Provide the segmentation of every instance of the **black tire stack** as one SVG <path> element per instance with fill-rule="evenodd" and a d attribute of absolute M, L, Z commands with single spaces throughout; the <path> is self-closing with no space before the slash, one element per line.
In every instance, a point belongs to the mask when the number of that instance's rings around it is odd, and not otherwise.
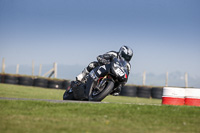
<path fill-rule="evenodd" d="M 57 80 L 48 80 L 48 88 L 62 89 L 62 85 L 63 81 Z"/>
<path fill-rule="evenodd" d="M 137 95 L 138 97 L 149 98 L 151 97 L 151 87 L 145 86 L 138 86 L 137 89 Z"/>
<path fill-rule="evenodd" d="M 0 74 L 0 84 L 2 80 L 2 74 Z"/>
<path fill-rule="evenodd" d="M 123 96 L 136 97 L 137 95 L 137 87 L 136 86 L 126 85 L 128 86 L 124 86 L 121 90 L 120 95 Z"/>
<path fill-rule="evenodd" d="M 48 79 L 42 78 L 37 78 L 33 80 L 35 81 L 34 82 L 33 86 L 41 87 L 46 88 L 47 88 L 48 84 Z"/>
<path fill-rule="evenodd" d="M 163 87 L 152 87 L 151 95 L 153 97 L 151 98 L 162 99 L 163 91 Z"/>
<path fill-rule="evenodd" d="M 18 84 L 18 76 L 16 75 L 4 75 L 4 83 L 11 84 Z"/>
<path fill-rule="evenodd" d="M 18 81 L 19 79 L 19 84 L 18 82 L 19 85 L 32 86 L 33 84 L 34 79 L 32 77 L 24 76 L 19 76 Z"/>
<path fill-rule="evenodd" d="M 36 77 L 24 75 L 7 74 L 1 74 L 0 72 L 0 83 L 15 84 L 23 85 L 28 86 L 33 86 L 46 88 L 61 89 L 65 89 L 65 90 L 69 87 L 70 83 L 70 81 L 69 80 L 55 79 L 46 78 L 40 77 Z"/>
<path fill-rule="evenodd" d="M 122 89 L 120 93 L 120 96 L 136 97 L 149 98 L 151 98 L 162 99 L 163 89 L 163 87 L 159 87 L 143 86 L 129 85 L 125 85 Z"/>

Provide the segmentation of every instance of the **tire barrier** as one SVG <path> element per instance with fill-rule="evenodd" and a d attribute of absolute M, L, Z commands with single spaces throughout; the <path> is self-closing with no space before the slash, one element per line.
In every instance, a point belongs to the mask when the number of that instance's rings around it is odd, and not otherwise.
<path fill-rule="evenodd" d="M 185 90 L 184 88 L 170 87 L 164 87 L 163 89 L 162 104 L 171 105 L 184 105 Z"/>
<path fill-rule="evenodd" d="M 46 88 L 47 88 L 48 84 L 48 79 L 42 78 L 37 78 L 33 80 L 35 81 L 34 82 L 33 86 L 41 87 Z"/>
<path fill-rule="evenodd" d="M 64 89 L 66 90 L 70 84 L 70 81 L 69 80 L 59 79 L 54 79 L 38 77 L 27 76 L 22 75 L 6 74 L 0 74 L 0 83 L 15 84 L 17 84 L 27 86 L 34 86 L 46 88 L 60 89 Z"/>
<path fill-rule="evenodd" d="M 152 87 L 151 94 L 152 98 L 161 99 L 162 99 L 163 91 L 163 87 Z"/>
<path fill-rule="evenodd" d="M 4 83 L 4 74 L 1 74 L 0 72 L 0 83 Z"/>
<path fill-rule="evenodd" d="M 143 86 L 138 86 L 137 89 L 137 95 L 138 97 L 149 98 L 151 97 L 151 90 L 152 88 L 151 87 Z"/>
<path fill-rule="evenodd" d="M 62 81 L 56 80 L 48 80 L 48 88 L 62 89 Z"/>
<path fill-rule="evenodd" d="M 4 83 L 4 74 L 1 74 L 0 72 L 0 83 Z"/>
<path fill-rule="evenodd" d="M 18 84 L 21 85 L 30 86 L 34 85 L 33 84 L 34 79 L 31 77 L 27 77 L 23 76 L 25 77 L 21 76 L 18 78 L 19 82 Z"/>
<path fill-rule="evenodd" d="M 137 95 L 137 87 L 136 86 L 132 86 L 126 85 L 128 86 L 124 86 L 121 90 L 120 95 L 123 96 L 136 97 Z"/>
<path fill-rule="evenodd" d="M 163 91 L 163 87 L 159 87 L 143 86 L 129 85 L 125 85 L 122 89 L 120 93 L 120 96 L 124 96 L 137 97 L 150 98 L 150 97 L 158 99 L 162 99 Z"/>
<path fill-rule="evenodd" d="M 196 88 L 186 88 L 185 93 L 185 105 L 194 106 L 200 106 L 200 89 Z"/>
<path fill-rule="evenodd" d="M 11 84 L 18 84 L 18 76 L 10 75 L 4 75 L 4 83 Z"/>

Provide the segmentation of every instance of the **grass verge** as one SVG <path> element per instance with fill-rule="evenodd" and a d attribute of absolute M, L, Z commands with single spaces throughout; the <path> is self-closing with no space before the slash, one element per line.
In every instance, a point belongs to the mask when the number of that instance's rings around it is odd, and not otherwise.
<path fill-rule="evenodd" d="M 90 133 L 101 133 L 105 132 L 109 133 L 112 132 L 119 133 L 124 132 L 128 133 L 137 132 L 153 132 L 151 133 L 160 132 L 200 132 L 199 122 L 200 122 L 199 108 L 195 107 L 177 106 L 161 106 L 145 105 L 123 104 L 115 104 L 111 103 L 107 104 L 79 103 L 54 103 L 35 101 L 18 101 L 0 100 L 0 129 L 2 133 L 11 132 L 35 132 L 53 132 L 51 133 L 60 132 L 72 132 L 79 133 L 77 132 Z"/>
<path fill-rule="evenodd" d="M 41 99 L 47 99 L 58 100 L 62 100 L 62 97 L 65 90 L 41 88 L 37 87 L 27 86 L 16 85 L 4 84 L 0 84 L 0 97 L 18 98 L 24 98 Z M 115 96 L 108 96 L 102 101 L 104 102 L 121 103 L 136 103 L 153 104 L 161 104 L 161 100 L 159 99 L 153 99 L 141 98 L 133 97 Z"/>

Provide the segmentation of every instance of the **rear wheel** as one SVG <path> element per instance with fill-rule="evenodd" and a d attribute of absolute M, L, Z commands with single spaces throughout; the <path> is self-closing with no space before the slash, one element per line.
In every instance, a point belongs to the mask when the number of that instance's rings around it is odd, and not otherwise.
<path fill-rule="evenodd" d="M 63 100 L 75 100 L 73 93 L 73 92 L 68 91 L 70 90 L 66 90 L 63 95 Z"/>
<path fill-rule="evenodd" d="M 89 96 L 89 101 L 102 101 L 105 97 L 111 93 L 114 87 L 114 83 L 111 81 L 107 81 L 105 85 L 103 87 L 102 85 L 102 89 L 101 87 L 102 91 L 96 90 L 95 88 L 91 88 L 92 90 Z"/>

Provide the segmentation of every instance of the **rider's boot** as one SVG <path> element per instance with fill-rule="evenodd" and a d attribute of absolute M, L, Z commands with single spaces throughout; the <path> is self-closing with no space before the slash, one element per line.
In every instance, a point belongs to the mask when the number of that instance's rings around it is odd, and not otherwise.
<path fill-rule="evenodd" d="M 114 96 L 119 96 L 120 92 L 121 92 L 121 88 L 119 87 L 117 88 L 116 88 L 114 92 L 111 94 Z"/>
<path fill-rule="evenodd" d="M 89 72 L 88 71 L 86 67 L 82 72 L 82 73 L 79 74 L 76 78 L 76 80 L 82 82 L 83 80 Z"/>

